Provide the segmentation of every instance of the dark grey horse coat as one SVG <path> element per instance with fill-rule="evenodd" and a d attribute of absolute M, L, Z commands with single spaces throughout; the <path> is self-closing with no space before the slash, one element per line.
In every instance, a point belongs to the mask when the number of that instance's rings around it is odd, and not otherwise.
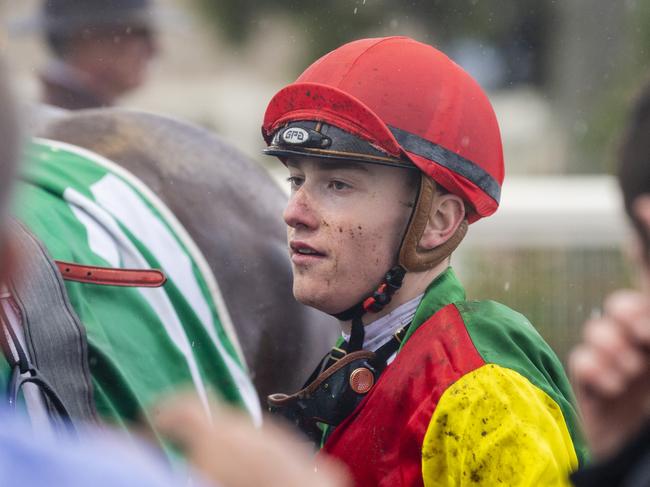
<path fill-rule="evenodd" d="M 215 135 L 193 126 L 159 116 L 116 109 L 102 109 L 60 114 L 40 124 L 38 135 L 84 147 L 113 161 L 135 174 L 161 198 L 185 227 L 205 256 L 217 279 L 234 324 L 256 387 L 262 399 L 271 392 L 296 390 L 307 376 L 319 357 L 325 353 L 336 337 L 337 326 L 332 318 L 295 302 L 291 290 L 291 272 L 287 250 L 285 226 L 280 217 L 287 198 L 263 169 Z"/>

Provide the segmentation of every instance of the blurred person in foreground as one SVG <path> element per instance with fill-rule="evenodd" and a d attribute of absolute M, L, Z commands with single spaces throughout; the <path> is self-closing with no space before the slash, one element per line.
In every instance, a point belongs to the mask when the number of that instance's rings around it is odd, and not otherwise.
<path fill-rule="evenodd" d="M 40 75 L 42 90 L 42 101 L 53 106 L 71 110 L 115 105 L 118 98 L 141 86 L 145 82 L 148 66 L 157 53 L 152 5 L 150 0 L 43 0 L 40 16 L 36 19 L 37 27 L 43 34 L 51 56 Z"/>
<path fill-rule="evenodd" d="M 638 290 L 619 290 L 605 300 L 603 316 L 586 322 L 583 341 L 571 353 L 570 366 L 583 419 L 585 434 L 593 453 L 595 464 L 575 474 L 573 479 L 576 486 L 607 486 L 650 487 L 650 86 L 647 86 L 636 105 L 623 144 L 618 175 L 626 210 L 635 228 L 635 243 L 632 257 L 639 270 L 640 284 Z"/>
<path fill-rule="evenodd" d="M 46 485 L 73 486 L 91 485 L 98 487 L 118 485 L 126 487 L 170 487 L 183 485 L 185 477 L 180 472 L 172 473 L 162 460 L 146 448 L 138 447 L 130 440 L 116 436 L 103 434 L 98 429 L 80 434 L 81 441 L 68 435 L 56 436 L 37 431 L 23 415 L 9 411 L 7 402 L 3 399 L 0 403 L 0 485 L 15 485 L 25 487 L 33 487 Z M 0 216 L 0 284 L 5 283 L 11 274 L 14 263 L 9 250 L 11 240 L 9 232 L 9 201 L 18 163 L 21 143 L 16 109 L 6 78 L 4 64 L 0 61 L 0 106 L 4 107 L 0 115 Z M 0 342 L 5 341 L 4 328 L 0 336 Z M 0 329 L 5 324 L 0 321 Z"/>
<path fill-rule="evenodd" d="M 76 435 L 59 434 L 55 436 L 35 432 L 22 416 L 0 410 L 0 485 L 15 485 L 23 487 L 40 487 L 46 485 L 61 487 L 93 486 L 98 487 L 180 487 L 190 485 L 197 487 L 344 487 L 348 485 L 344 471 L 332 462 L 314 469 L 312 453 L 286 430 L 270 422 L 258 429 L 240 412 L 221 408 L 213 404 L 211 418 L 207 417 L 202 403 L 193 395 L 179 395 L 162 403 L 158 409 L 159 425 L 187 454 L 191 469 L 179 462 L 173 467 L 166 463 L 160 452 L 137 438 L 128 438 L 120 432 L 90 428 L 78 430 Z"/>
<path fill-rule="evenodd" d="M 278 487 L 345 487 L 350 485 L 348 475 L 344 467 L 332 459 L 322 459 L 316 467 L 312 450 L 283 424 L 275 422 L 275 418 L 267 417 L 261 428 L 254 428 L 249 417 L 236 410 L 212 402 L 209 417 L 195 394 L 179 394 L 162 402 L 156 410 L 156 427 L 178 446 L 189 461 L 205 478 L 215 481 L 218 486 L 229 487 L 255 487 L 259 486 Z"/>
<path fill-rule="evenodd" d="M 66 487 L 82 486 L 169 487 L 188 485 L 188 476 L 192 475 L 191 485 L 198 487 L 210 485 L 221 487 L 285 486 L 338 487 L 344 485 L 344 474 L 334 466 L 326 466 L 318 473 L 311 467 L 311 453 L 290 434 L 272 424 L 257 428 L 244 413 L 213 405 L 209 419 L 198 397 L 183 395 L 162 402 L 155 414 L 164 432 L 181 447 L 187 446 L 188 432 L 194 432 L 199 439 L 187 453 L 201 472 L 197 477 L 179 464 L 172 470 L 160 452 L 120 433 L 79 424 L 75 435 L 60 431 L 39 429 L 21 414 L 9 412 L 5 401 L 0 402 L 0 485 L 17 485 L 24 487 L 51 485 Z M 13 262 L 7 250 L 11 241 L 9 232 L 8 205 L 20 152 L 20 141 L 16 110 L 6 80 L 4 68 L 0 62 L 0 103 L 3 108 L 0 118 L 0 199 L 0 284 L 12 274 Z M 5 341 L 5 334 L 0 332 L 0 341 Z"/>
<path fill-rule="evenodd" d="M 355 40 L 318 59 L 293 83 L 276 93 L 267 108 L 262 128 L 269 155 L 276 156 L 288 167 L 291 195 L 284 213 L 294 277 L 293 292 L 299 301 L 339 318 L 343 337 L 315 370 L 304 389 L 295 394 L 275 394 L 269 397 L 270 410 L 296 423 L 327 454 L 346 463 L 357 486 L 566 485 L 570 472 L 581 464 L 584 454 L 570 387 L 559 360 L 524 316 L 496 302 L 467 300 L 463 286 L 450 266 L 450 256 L 465 236 L 468 225 L 497 211 L 504 171 L 500 130 L 486 94 L 468 74 L 437 49 L 405 37 Z"/>

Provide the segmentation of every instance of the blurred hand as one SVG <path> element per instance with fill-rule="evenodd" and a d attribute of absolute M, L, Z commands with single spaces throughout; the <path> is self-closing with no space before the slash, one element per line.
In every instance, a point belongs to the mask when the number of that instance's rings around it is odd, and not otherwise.
<path fill-rule="evenodd" d="M 319 461 L 316 471 L 313 451 L 282 426 L 274 423 L 272 418 L 266 418 L 263 428 L 256 428 L 248 417 L 237 411 L 213 404 L 211 408 L 212 420 L 208 418 L 199 399 L 192 394 L 181 394 L 162 403 L 155 411 L 155 421 L 157 429 L 182 448 L 191 464 L 201 472 L 206 479 L 221 487 L 255 487 L 259 486 L 278 487 L 342 487 L 348 485 L 344 469 L 332 460 Z"/>
<path fill-rule="evenodd" d="M 605 301 L 603 317 L 589 321 L 585 324 L 583 341 L 572 352 L 569 358 L 569 365 L 583 419 L 586 438 L 596 458 L 606 457 L 614 453 L 650 419 L 650 296 L 634 291 L 617 291 Z"/>

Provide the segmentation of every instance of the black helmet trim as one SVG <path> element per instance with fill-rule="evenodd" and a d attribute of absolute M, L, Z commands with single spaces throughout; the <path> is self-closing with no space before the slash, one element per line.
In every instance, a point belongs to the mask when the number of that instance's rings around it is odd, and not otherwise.
<path fill-rule="evenodd" d="M 454 152 L 414 134 L 389 125 L 389 128 L 402 148 L 408 152 L 424 158 L 448 169 L 464 177 L 481 189 L 497 203 L 500 201 L 501 187 L 499 183 L 484 169 L 470 160 Z"/>
<path fill-rule="evenodd" d="M 317 157 L 326 160 L 341 160 L 401 167 L 411 169 L 418 169 L 409 159 L 391 156 L 370 143 L 335 126 L 316 121 L 296 121 L 288 124 L 276 131 L 269 146 L 264 150 L 264 154 L 284 158 L 292 156 L 298 156 Z"/>

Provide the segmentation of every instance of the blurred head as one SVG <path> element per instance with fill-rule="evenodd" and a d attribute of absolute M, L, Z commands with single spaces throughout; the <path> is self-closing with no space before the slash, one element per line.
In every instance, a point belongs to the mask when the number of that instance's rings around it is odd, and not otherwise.
<path fill-rule="evenodd" d="M 156 54 L 156 48 L 152 15 L 152 7 L 149 0 L 85 0 L 81 3 L 77 0 L 46 0 L 43 6 L 43 14 L 47 42 L 53 54 L 88 75 L 91 80 L 97 80 L 99 90 L 107 92 L 101 94 L 111 98 L 116 97 L 140 86 L 144 81 L 149 63 Z"/>
<path fill-rule="evenodd" d="M 638 244 L 638 257 L 643 264 L 650 281 L 650 84 L 642 92 L 634 107 L 621 148 L 620 161 L 618 176 L 624 199 L 625 208 L 634 226 Z"/>
<path fill-rule="evenodd" d="M 468 224 L 497 210 L 503 174 L 502 148 L 496 118 L 487 97 L 470 76 L 438 50 L 404 37 L 359 40 L 342 46 L 315 62 L 293 83 L 278 92 L 268 105 L 262 131 L 269 146 L 265 153 L 279 157 L 289 167 L 292 195 L 285 213 L 294 272 L 294 294 L 301 301 L 335 315 L 372 293 L 390 268 L 398 266 L 408 272 L 400 293 L 404 296 L 423 291 L 465 235 Z"/>

